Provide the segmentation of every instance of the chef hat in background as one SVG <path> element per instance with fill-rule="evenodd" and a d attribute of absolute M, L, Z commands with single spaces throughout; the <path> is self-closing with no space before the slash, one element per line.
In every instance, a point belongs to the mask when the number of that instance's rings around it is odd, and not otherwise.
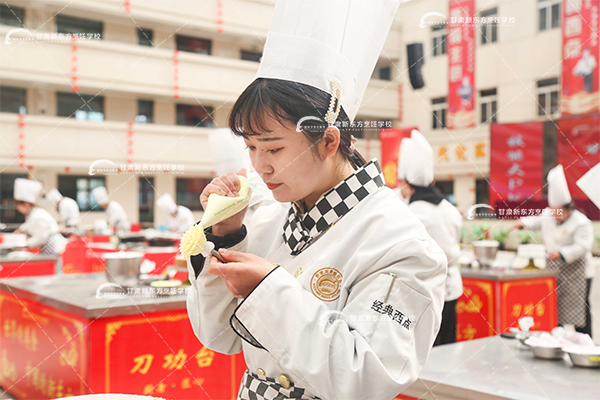
<path fill-rule="evenodd" d="M 548 205 L 551 207 L 561 207 L 570 203 L 572 199 L 568 187 L 567 181 L 564 172 L 563 166 L 560 164 L 550 170 L 547 177 L 548 187 Z"/>
<path fill-rule="evenodd" d="M 600 208 L 600 163 L 597 164 L 584 175 L 576 182 L 580 188 L 596 206 L 596 207 Z"/>
<path fill-rule="evenodd" d="M 30 203 L 35 204 L 39 195 L 42 190 L 42 184 L 34 180 L 25 179 L 21 178 L 16 178 L 14 184 L 14 200 L 21 201 Z"/>
<path fill-rule="evenodd" d="M 406 180 L 410 184 L 418 186 L 430 186 L 434 179 L 434 157 L 432 148 L 424 136 L 417 130 L 411 130 L 411 137 L 402 139 L 400 147 L 399 163 L 398 168 L 398 178 Z"/>
<path fill-rule="evenodd" d="M 168 193 L 164 193 L 156 202 L 157 206 L 167 213 L 172 214 L 176 212 L 177 212 L 177 205 L 170 194 Z"/>
<path fill-rule="evenodd" d="M 335 90 L 337 84 L 341 83 L 341 103 L 350 120 L 353 122 L 393 21 L 399 4 L 398 0 L 278 0 L 275 6 L 273 18 L 256 78 L 268 78 L 284 80 L 306 84 L 330 93 Z M 328 119 L 331 125 L 337 117 L 337 112 L 332 122 Z"/>
<path fill-rule="evenodd" d="M 52 189 L 45 195 L 46 199 L 55 205 L 57 205 L 63 198 L 63 197 L 60 192 L 56 189 Z"/>
<path fill-rule="evenodd" d="M 100 204 L 108 203 L 109 201 L 109 197 L 106 188 L 103 186 L 99 186 L 101 187 L 97 187 L 92 190 L 92 193 L 97 203 Z"/>
<path fill-rule="evenodd" d="M 209 141 L 215 165 L 217 175 L 225 174 L 231 171 L 237 172 L 242 168 L 246 168 L 248 180 L 252 188 L 252 192 L 249 204 L 250 207 L 266 200 L 271 201 L 275 201 L 270 191 L 258 173 L 254 170 L 243 138 L 235 135 L 231 130 L 227 128 L 215 129 L 209 131 Z"/>

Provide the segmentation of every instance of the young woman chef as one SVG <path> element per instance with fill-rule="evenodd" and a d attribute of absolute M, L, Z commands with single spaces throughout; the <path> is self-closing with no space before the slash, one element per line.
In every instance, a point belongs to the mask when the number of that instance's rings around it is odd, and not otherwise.
<path fill-rule="evenodd" d="M 409 200 L 409 208 L 424 225 L 430 235 L 443 250 L 448 260 L 448 270 L 445 288 L 445 301 L 443 310 L 441 327 L 434 345 L 446 344 L 455 342 L 456 336 L 456 302 L 463 292 L 461 275 L 457 265 L 460 248 L 462 217 L 460 213 L 433 184 L 434 178 L 434 161 L 433 150 L 424 136 L 418 130 L 412 130 L 410 138 L 404 138 L 401 143 L 398 171 L 399 186 L 403 197 Z"/>
<path fill-rule="evenodd" d="M 80 222 L 80 212 L 79 207 L 76 201 L 67 197 L 63 197 L 61 193 L 56 189 L 53 189 L 47 193 L 45 197 L 48 200 L 57 207 L 60 217 L 60 222 L 67 230 L 72 229 L 78 229 Z"/>
<path fill-rule="evenodd" d="M 248 368 L 242 380 L 237 399 L 391 399 L 416 380 L 426 361 L 440 325 L 447 263 L 444 253 L 430 237 L 421 223 L 385 184 L 377 160 L 365 162 L 355 149 L 348 122 L 353 121 L 398 6 L 397 0 L 345 1 L 316 1 L 278 0 L 256 80 L 245 89 L 231 111 L 229 127 L 245 139 L 253 165 L 279 203 L 258 208 L 248 227 L 242 224 L 244 211 L 206 230 L 208 237 L 228 263 L 200 255 L 191 257 L 188 266 L 192 287 L 186 304 L 193 329 L 204 346 L 220 353 L 233 354 L 243 351 Z M 204 205 L 210 193 L 235 196 L 240 185 L 236 172 L 215 178 L 200 196 Z"/>
<path fill-rule="evenodd" d="M 14 233 L 24 233 L 28 235 L 27 243 L 27 247 L 32 248 L 39 247 L 42 255 L 59 256 L 65 249 L 67 241 L 60 233 L 58 225 L 52 215 L 46 210 L 35 205 L 42 188 L 41 183 L 33 180 L 17 178 L 14 184 L 14 202 L 18 211 L 27 217 L 24 223 Z M 59 257 L 56 267 L 56 273 L 61 275 L 62 269 Z"/>
<path fill-rule="evenodd" d="M 123 207 L 117 202 L 109 199 L 108 192 L 104 186 L 93 188 L 92 193 L 97 203 L 99 204 L 101 208 L 105 210 L 108 224 L 111 228 L 115 229 L 117 233 L 126 233 L 130 231 L 131 225 L 127 217 L 127 215 Z"/>
<path fill-rule="evenodd" d="M 591 335 L 591 320 L 588 315 L 590 308 L 585 306 L 589 293 L 586 287 L 586 279 L 591 278 L 594 272 L 591 251 L 594 239 L 592 222 L 583 214 L 574 208 L 562 165 L 559 164 L 548 172 L 548 208 L 545 214 L 537 216 L 525 217 L 515 223 L 515 227 L 533 230 L 541 230 L 547 254 L 547 268 L 558 270 L 557 281 L 558 320 L 559 325 L 573 324 L 576 330 Z"/>
<path fill-rule="evenodd" d="M 177 233 L 183 233 L 196 222 L 192 212 L 189 208 L 181 205 L 177 205 L 169 193 L 165 193 L 156 202 L 157 206 L 165 212 L 169 214 L 167 225 L 169 231 Z"/>

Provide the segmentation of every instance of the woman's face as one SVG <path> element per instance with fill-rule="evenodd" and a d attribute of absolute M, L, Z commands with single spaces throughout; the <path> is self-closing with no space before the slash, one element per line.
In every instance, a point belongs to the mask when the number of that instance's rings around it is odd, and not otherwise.
<path fill-rule="evenodd" d="M 15 201 L 15 206 L 17 210 L 17 211 L 26 216 L 28 215 L 33 207 L 34 206 L 30 203 L 18 201 Z"/>
<path fill-rule="evenodd" d="M 280 202 L 289 202 L 314 197 L 313 202 L 327 189 L 328 177 L 332 171 L 332 162 L 328 162 L 329 158 L 322 160 L 314 152 L 314 147 L 324 146 L 325 140 L 312 145 L 302 132 L 296 132 L 296 126 L 288 122 L 280 123 L 273 121 L 269 127 L 271 131 L 255 136 L 244 138 L 253 166 L 271 191 L 275 199 Z"/>

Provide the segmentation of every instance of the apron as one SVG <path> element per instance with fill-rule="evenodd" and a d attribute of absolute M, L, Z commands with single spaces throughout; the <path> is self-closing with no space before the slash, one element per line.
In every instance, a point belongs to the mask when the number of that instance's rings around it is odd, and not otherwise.
<path fill-rule="evenodd" d="M 305 394 L 305 389 L 296 387 L 290 381 L 290 388 L 286 389 L 278 382 L 274 378 L 264 377 L 246 370 L 243 376 L 238 394 L 237 400 L 281 400 L 288 399 L 311 400 L 320 400 L 320 398 L 311 396 Z"/>
<path fill-rule="evenodd" d="M 547 269 L 558 271 L 557 280 L 558 323 L 561 327 L 567 324 L 571 324 L 577 327 L 583 327 L 586 323 L 585 317 L 586 309 L 586 278 L 585 274 L 587 263 L 586 257 L 584 256 L 568 264 L 562 260 L 554 261 L 547 260 Z"/>

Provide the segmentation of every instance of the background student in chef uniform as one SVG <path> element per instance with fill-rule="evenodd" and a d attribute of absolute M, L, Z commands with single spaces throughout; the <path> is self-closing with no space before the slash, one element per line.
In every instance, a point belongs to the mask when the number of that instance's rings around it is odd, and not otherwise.
<path fill-rule="evenodd" d="M 60 256 L 64 252 L 67 241 L 60 233 L 57 223 L 50 213 L 46 210 L 36 205 L 37 200 L 42 189 L 41 183 L 33 180 L 17 178 L 14 184 L 14 202 L 18 211 L 27 217 L 24 223 L 14 233 L 25 233 L 29 236 L 27 240 L 27 247 L 31 248 L 40 247 L 41 254 L 51 256 Z M 56 264 L 56 274 L 62 274 L 62 265 L 59 257 Z"/>
<path fill-rule="evenodd" d="M 442 249 L 448 260 L 448 270 L 445 289 L 445 300 L 440 330 L 434 345 L 446 344 L 455 342 L 456 336 L 456 302 L 463 292 L 461 274 L 456 264 L 460 253 L 460 246 L 462 222 L 462 217 L 460 213 L 433 184 L 434 178 L 434 159 L 433 150 L 423 135 L 418 130 L 412 130 L 410 138 L 405 138 L 401 142 L 398 172 L 399 185 L 402 196 L 409 201 L 409 208 L 424 225 L 427 231 Z"/>
<path fill-rule="evenodd" d="M 586 300 L 589 296 L 586 286 L 586 280 L 594 276 L 591 251 L 594 239 L 592 222 L 583 214 L 574 208 L 562 165 L 559 164 L 549 171 L 547 179 L 548 183 L 548 200 L 549 210 L 541 215 L 522 218 L 515 223 L 515 227 L 531 230 L 541 230 L 547 255 L 547 263 L 546 268 L 558 270 L 557 281 L 558 319 L 559 325 L 574 324 L 576 331 L 591 334 L 591 321 L 587 313 Z"/>
<path fill-rule="evenodd" d="M 599 209 L 600 207 L 600 164 L 598 164 L 577 181 L 577 184 L 580 188 Z M 586 290 L 586 325 L 589 326 L 589 334 L 592 335 L 592 324 L 590 301 L 590 293 L 595 272 L 594 266 L 592 261 L 589 269 L 586 274 L 587 281 Z M 598 319 L 598 316 L 594 317 Z"/>
<path fill-rule="evenodd" d="M 108 224 L 112 228 L 116 229 L 117 232 L 122 233 L 129 232 L 131 226 L 124 209 L 117 201 L 110 201 L 106 188 L 102 186 L 93 189 L 92 193 L 98 204 L 105 210 Z"/>
<path fill-rule="evenodd" d="M 170 194 L 166 193 L 158 199 L 156 204 L 165 212 L 169 214 L 167 225 L 169 231 L 173 232 L 182 233 L 186 231 L 190 227 L 196 223 L 196 221 L 192 212 L 189 208 L 181 205 L 177 205 Z"/>
<path fill-rule="evenodd" d="M 63 197 L 57 189 L 53 189 L 44 197 L 57 207 L 60 217 L 59 223 L 64 225 L 66 229 L 78 229 L 80 222 L 80 211 L 77 202 L 71 198 Z"/>
<path fill-rule="evenodd" d="M 377 160 L 366 162 L 355 149 L 348 122 L 353 121 L 399 4 L 391 0 L 351 1 L 316 1 L 278 0 L 270 30 L 256 80 L 245 89 L 231 110 L 229 127 L 237 134 L 244 136 L 253 165 L 279 202 L 257 209 L 248 227 L 242 224 L 245 210 L 205 231 L 209 241 L 203 253 L 191 257 L 188 265 L 192 287 L 186 303 L 192 326 L 203 346 L 221 353 L 234 354 L 243 350 L 248 370 L 243 374 L 238 399 L 391 399 L 417 379 L 427 359 L 441 322 L 447 259 L 418 220 L 385 184 Z M 211 192 L 236 197 L 240 184 L 236 172 L 215 178 L 204 190 L 200 199 L 204 206 Z M 230 263 L 222 264 L 215 258 L 207 259 L 213 243 Z M 303 122 L 298 132 L 295 125 L 307 115 L 315 118 Z M 341 96 L 341 109 L 336 99 Z"/>

